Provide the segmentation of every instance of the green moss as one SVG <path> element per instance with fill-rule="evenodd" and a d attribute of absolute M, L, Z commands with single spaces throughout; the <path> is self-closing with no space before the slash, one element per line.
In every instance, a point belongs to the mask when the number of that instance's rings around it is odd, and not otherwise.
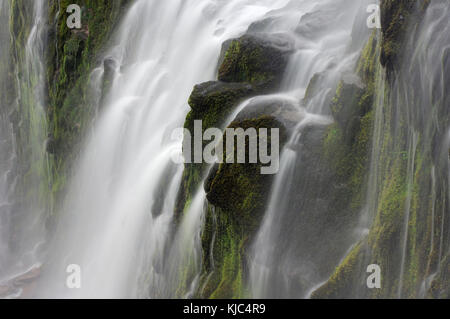
<path fill-rule="evenodd" d="M 233 214 L 239 221 L 243 225 L 245 225 L 249 231 L 259 224 L 259 219 L 255 215 L 262 210 L 268 197 L 271 183 L 274 175 L 262 175 L 261 172 L 262 163 L 252 164 L 247 162 L 246 164 L 232 164 L 224 163 L 220 165 L 218 170 L 210 185 L 207 195 L 209 202 Z M 253 127 L 257 132 L 263 128 L 269 129 L 276 128 L 280 130 L 280 148 L 286 141 L 286 134 L 284 126 L 271 116 L 261 116 L 260 118 L 233 122 L 228 128 L 241 128 L 245 130 Z M 271 137 L 269 133 L 268 149 L 271 149 Z M 228 155 L 224 151 L 224 162 Z M 226 143 L 226 136 L 224 136 L 224 146 Z M 237 147 L 235 142 L 235 157 Z"/>
<path fill-rule="evenodd" d="M 287 58 L 289 51 L 277 48 L 268 41 L 253 35 L 245 35 L 240 38 L 233 40 L 226 51 L 223 62 L 219 69 L 219 80 L 226 82 L 243 82 L 250 83 L 257 87 L 264 89 L 276 89 L 280 84 L 283 72 L 287 65 L 288 60 Z"/>

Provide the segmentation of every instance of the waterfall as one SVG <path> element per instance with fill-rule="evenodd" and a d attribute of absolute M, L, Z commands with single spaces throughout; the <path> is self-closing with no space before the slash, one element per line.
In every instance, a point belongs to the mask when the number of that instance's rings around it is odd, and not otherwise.
<path fill-rule="evenodd" d="M 0 279 L 4 276 L 3 272 L 7 265 L 7 258 L 9 254 L 8 235 L 8 231 L 10 223 L 10 189 L 11 187 L 10 174 L 13 164 L 13 156 L 14 152 L 12 148 L 13 144 L 13 135 L 11 130 L 11 126 L 8 120 L 6 111 L 6 100 L 0 99 Z M 9 12 L 8 1 L 2 0 L 0 3 L 0 91 L 6 89 L 7 60 L 3 57 L 7 56 L 9 48 L 9 34 L 3 30 L 8 30 Z"/>
<path fill-rule="evenodd" d="M 58 233 L 52 247 L 47 269 L 41 282 L 43 296 L 76 297 L 97 297 L 176 296 L 174 291 L 166 291 L 165 283 L 171 281 L 161 268 L 167 265 L 161 260 L 170 245 L 175 247 L 186 238 L 195 238 L 205 197 L 200 192 L 184 219 L 178 235 L 174 235 L 175 243 L 170 242 L 172 210 L 178 188 L 170 187 L 164 195 L 165 208 L 160 208 L 155 197 L 159 189 L 169 185 L 179 185 L 182 167 L 173 165 L 170 156 L 180 148 L 180 143 L 170 141 L 170 134 L 173 129 L 181 126 L 188 111 L 187 101 L 194 84 L 213 79 L 222 43 L 245 32 L 249 25 L 270 11 L 284 6 L 288 1 L 258 1 L 246 0 L 222 1 L 188 0 L 155 1 L 140 0 L 133 4 L 124 18 L 105 58 L 114 65 L 114 74 L 110 91 L 104 99 L 98 119 L 88 140 L 69 187 L 65 208 L 58 226 Z M 67 266 L 73 264 L 80 265 L 84 279 L 81 289 L 70 290 L 65 287 Z M 148 272 L 140 275 L 143 283 L 151 283 L 149 292 L 139 287 L 136 276 L 142 268 Z M 200 250 L 195 244 L 183 243 L 189 249 Z"/>
<path fill-rule="evenodd" d="M 450 98 L 450 7 L 447 0 L 409 1 L 343 0 L 133 0 L 98 6 L 87 0 L 82 8 L 83 30 L 65 30 L 66 4 L 58 0 L 0 1 L 0 298 L 200 298 L 204 297 L 299 298 L 448 298 L 448 269 L 450 261 Z M 241 122 L 246 126 L 281 124 L 282 147 L 279 173 L 266 177 L 254 175 L 252 166 L 177 163 L 183 150 L 183 136 L 177 133 L 197 117 L 224 127 Z M 381 3 L 382 29 L 368 27 L 369 5 Z M 381 287 L 372 288 L 367 279 L 373 264 L 381 270 Z M 99 20 L 112 22 L 99 37 L 95 35 Z M 113 8 L 111 16 L 96 15 L 105 8 Z M 223 74 L 229 71 L 234 82 L 229 84 Z M 283 74 L 270 74 L 272 69 L 285 69 Z M 275 77 L 277 90 L 269 90 Z M 57 16 L 48 22 L 49 13 Z"/>
<path fill-rule="evenodd" d="M 47 11 L 46 1 L 39 0 L 25 4 L 29 11 L 30 30 L 22 44 L 20 38 L 14 38 L 14 48 L 15 100 L 13 105 L 2 105 L 2 112 L 10 112 L 1 116 L 0 136 L 2 147 L 7 144 L 7 148 L 2 148 L 2 159 L 1 164 L 7 166 L 1 168 L 0 202 L 1 222 L 0 227 L 2 242 L 7 248 L 2 251 L 7 256 L 1 256 L 2 262 L 5 261 L 0 272 L 0 286 L 5 287 L 6 295 L 26 296 L 26 282 L 21 282 L 21 278 L 27 277 L 31 279 L 39 274 L 45 236 L 45 224 L 48 188 L 46 184 L 48 176 L 48 160 L 45 150 L 45 141 L 47 137 L 45 108 L 46 90 L 45 86 L 46 80 L 45 57 L 46 31 L 45 27 Z M 8 46 L 10 36 L 14 37 L 2 13 L 2 30 L 10 31 L 8 38 L 2 36 L 2 50 L 4 45 Z M 6 1 L 1 1 L 0 6 L 2 11 L 7 8 Z M 12 83 L 4 91 L 10 95 L 12 94 Z M 9 64 L 11 55 L 5 54 Z M 17 114 L 20 114 L 21 124 L 19 124 Z"/>

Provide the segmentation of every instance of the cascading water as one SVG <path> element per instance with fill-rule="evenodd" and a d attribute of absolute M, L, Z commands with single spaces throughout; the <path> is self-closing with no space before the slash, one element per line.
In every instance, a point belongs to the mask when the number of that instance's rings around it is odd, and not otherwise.
<path fill-rule="evenodd" d="M 396 2 L 381 2 L 384 23 L 412 23 L 401 28 L 404 44 L 390 29 L 370 30 L 366 22 L 370 0 L 135 0 L 114 5 L 114 14 L 127 7 L 107 48 L 91 51 L 90 45 L 97 40 L 90 19 L 81 32 L 63 30 L 64 7 L 60 1 L 35 0 L 22 3 L 0 0 L 0 221 L 0 297 L 117 298 L 186 298 L 209 297 L 303 298 L 340 297 L 374 298 L 447 297 L 448 269 L 450 261 L 450 142 L 449 101 L 450 37 L 450 8 L 445 0 L 428 1 L 417 8 L 400 8 L 409 14 L 396 14 Z M 260 112 L 281 121 L 289 135 L 282 151 L 279 173 L 272 179 L 255 178 L 227 164 L 190 169 L 174 163 L 183 143 L 171 133 L 197 115 L 191 99 L 192 118 L 187 102 L 195 84 L 216 79 L 217 62 L 235 63 L 220 54 L 229 39 L 244 35 L 257 46 L 269 44 L 290 58 L 278 91 L 262 96 L 253 96 L 259 89 L 253 78 L 232 85 L 252 88 L 254 92 L 228 113 L 220 128 Z M 89 83 L 80 83 L 96 116 L 74 166 L 57 151 L 50 151 L 53 138 L 46 131 L 59 132 L 59 107 L 52 97 L 67 94 L 55 86 L 67 47 L 59 43 L 68 37 L 77 38 L 86 61 L 68 79 L 90 70 Z M 378 264 L 382 272 L 382 288 L 369 290 L 366 268 Z M 57 171 L 65 180 L 66 168 L 72 172 L 63 198 L 47 198 L 56 194 L 63 182 L 50 174 Z M 69 271 L 80 266 L 80 289 L 70 289 Z M 96 5 L 86 4 L 82 19 L 96 17 Z M 58 28 L 50 28 L 47 21 L 49 10 L 55 14 Z M 240 202 L 233 192 L 235 186 L 250 195 Z M 252 63 L 244 62 L 239 73 L 251 73 Z M 57 56 L 46 55 L 46 45 L 52 43 Z M 221 75 L 217 86 L 230 84 Z M 208 109 L 205 120 L 217 110 Z M 222 187 L 222 179 L 233 182 Z M 46 123 L 47 110 L 51 123 Z M 269 115 L 265 111 L 278 108 Z"/>
<path fill-rule="evenodd" d="M 84 297 L 128 297 L 145 295 L 145 289 L 138 288 L 136 274 L 141 268 L 148 271 L 141 275 L 142 282 L 150 285 L 150 297 L 175 296 L 176 292 L 167 287 L 177 275 L 173 273 L 165 274 L 161 267 L 169 236 L 175 198 L 182 168 L 174 166 L 171 161 L 172 153 L 181 146 L 169 140 L 171 130 L 181 125 L 188 109 L 186 102 L 194 84 L 213 79 L 222 41 L 242 34 L 250 23 L 263 17 L 268 11 L 282 7 L 288 1 L 234 1 L 174 0 L 170 1 L 137 1 L 130 9 L 106 58 L 116 65 L 112 86 L 109 94 L 105 97 L 103 111 L 87 144 L 79 166 L 69 188 L 66 208 L 58 227 L 58 232 L 48 263 L 48 268 L 41 281 L 43 296 Z M 181 225 L 173 247 L 181 245 L 183 250 L 191 251 L 197 245 L 186 238 L 194 238 L 200 230 L 204 197 L 200 191 Z M 83 272 L 82 289 L 69 290 L 65 287 L 66 269 L 69 264 L 78 264 Z M 165 195 L 163 207 L 152 198 L 163 185 L 173 185 Z M 145 247 L 145 253 L 139 253 L 138 247 Z"/>

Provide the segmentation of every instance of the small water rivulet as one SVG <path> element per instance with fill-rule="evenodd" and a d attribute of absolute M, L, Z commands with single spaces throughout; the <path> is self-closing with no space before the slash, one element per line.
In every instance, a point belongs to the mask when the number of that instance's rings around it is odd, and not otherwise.
<path fill-rule="evenodd" d="M 3 105 L 7 102 L 2 98 L 0 101 L 0 161 L 0 245 L 0 279 L 4 276 L 3 272 L 6 267 L 7 257 L 9 255 L 8 238 L 8 231 L 10 220 L 10 189 L 13 188 L 8 177 L 11 171 L 13 165 L 12 161 L 14 152 L 13 147 L 13 134 L 5 111 L 6 107 Z M 9 34 L 5 32 L 8 21 L 9 13 L 8 1 L 1 0 L 0 5 L 0 79 L 1 91 L 5 90 L 6 85 L 5 80 L 6 80 L 7 64 L 4 58 L 9 50 L 8 40 Z"/>

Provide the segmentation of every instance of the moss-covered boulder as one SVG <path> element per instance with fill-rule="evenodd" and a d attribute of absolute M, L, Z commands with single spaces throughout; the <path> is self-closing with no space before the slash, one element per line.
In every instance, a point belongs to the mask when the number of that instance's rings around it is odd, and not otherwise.
<path fill-rule="evenodd" d="M 252 229 L 259 224 L 259 216 L 268 196 L 273 175 L 265 175 L 261 174 L 262 163 L 252 164 L 248 163 L 242 164 L 237 163 L 233 164 L 224 163 L 219 166 L 215 175 L 207 185 L 207 197 L 210 203 L 230 213 L 236 218 L 238 223 L 246 226 L 246 228 Z M 247 120 L 235 121 L 228 128 L 256 129 L 257 133 L 262 128 L 268 129 L 268 149 L 271 150 L 271 142 L 270 129 L 275 128 L 280 130 L 280 148 L 286 141 L 286 131 L 284 126 L 272 116 L 260 116 L 262 117 Z M 223 158 L 227 158 L 226 152 Z M 224 139 L 226 144 L 226 135 Z M 248 140 L 246 146 L 248 149 Z"/>
<path fill-rule="evenodd" d="M 258 162 L 254 164 L 225 163 L 216 165 L 212 168 L 204 185 L 210 205 L 206 217 L 204 229 L 202 234 L 203 260 L 203 273 L 199 290 L 197 296 L 203 298 L 239 298 L 248 297 L 248 293 L 245 291 L 247 250 L 255 231 L 260 224 L 266 203 L 269 198 L 269 194 L 274 175 L 265 175 L 261 174 L 262 163 Z M 258 131 L 263 128 L 268 129 L 268 146 L 270 150 L 270 129 L 275 128 L 280 129 L 280 147 L 286 142 L 287 135 L 285 126 L 273 116 L 263 115 L 258 117 L 236 120 L 228 127 L 245 129 L 254 128 Z M 226 134 L 223 139 L 226 143 Z M 225 153 L 224 158 L 230 155 Z"/>
<path fill-rule="evenodd" d="M 216 81 L 209 81 L 195 86 L 193 91 L 189 99 L 189 104 L 192 110 L 191 119 L 194 117 L 198 119 L 202 119 L 207 127 L 218 126 L 220 121 L 225 120 L 227 115 L 229 115 L 235 106 L 244 99 L 254 94 L 254 89 L 250 84 L 242 83 L 228 83 Z M 190 127 L 189 123 L 187 123 L 186 127 Z"/>
<path fill-rule="evenodd" d="M 195 120 L 201 120 L 203 124 L 203 131 L 212 127 L 223 128 L 227 125 L 226 121 L 238 105 L 246 99 L 261 94 L 266 94 L 279 87 L 288 62 L 289 55 L 292 51 L 289 40 L 277 39 L 265 34 L 251 35 L 247 34 L 237 39 L 231 39 L 223 43 L 222 50 L 219 60 L 218 81 L 205 82 L 195 86 L 189 100 L 191 109 L 186 118 L 184 127 L 193 133 Z M 186 164 L 181 187 L 178 195 L 175 214 L 177 221 L 182 214 L 200 183 L 207 173 L 205 164 Z"/>
<path fill-rule="evenodd" d="M 226 82 L 244 82 L 253 84 L 256 87 L 263 90 L 274 90 L 279 87 L 286 67 L 288 62 L 288 58 L 291 51 L 291 47 L 289 41 L 282 39 L 274 38 L 267 35 L 262 35 L 248 34 L 225 44 L 224 48 L 225 54 L 219 70 L 219 80 Z"/>
<path fill-rule="evenodd" d="M 227 125 L 226 120 L 231 114 L 238 104 L 247 98 L 255 94 L 253 88 L 250 84 L 242 83 L 228 83 L 217 81 L 210 81 L 195 86 L 189 99 L 189 103 L 191 110 L 188 114 L 185 121 L 184 128 L 193 134 L 195 121 L 202 120 L 202 127 L 203 131 L 210 127 L 222 128 Z M 175 214 L 177 221 L 181 217 L 183 212 L 189 203 L 194 193 L 198 188 L 201 181 L 207 172 L 207 165 L 188 163 L 185 167 L 183 174 L 182 183 L 177 199 L 176 204 Z M 191 143 L 192 147 L 195 144 Z M 206 142 L 202 145 L 205 146 Z"/>

